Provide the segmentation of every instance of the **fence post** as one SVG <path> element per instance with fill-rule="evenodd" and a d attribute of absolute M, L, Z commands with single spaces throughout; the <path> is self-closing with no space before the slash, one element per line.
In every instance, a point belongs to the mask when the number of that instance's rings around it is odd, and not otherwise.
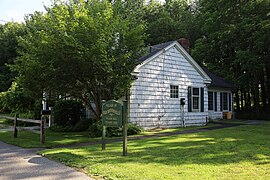
<path fill-rule="evenodd" d="M 45 143 L 45 126 L 44 128 L 45 124 L 45 119 L 44 115 L 41 116 L 40 129 L 40 143 L 43 144 Z"/>
<path fill-rule="evenodd" d="M 16 112 L 14 122 L 14 134 L 13 132 L 14 138 L 17 138 L 17 131 L 18 133 L 17 126 L 17 118 L 18 114 Z"/>

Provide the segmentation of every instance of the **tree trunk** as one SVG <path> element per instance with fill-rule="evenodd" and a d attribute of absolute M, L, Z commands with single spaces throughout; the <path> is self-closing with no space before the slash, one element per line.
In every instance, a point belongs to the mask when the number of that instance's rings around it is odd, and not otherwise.
<path fill-rule="evenodd" d="M 259 115 L 259 89 L 257 77 L 254 77 L 253 93 L 254 107 L 254 108 L 256 115 Z"/>
<path fill-rule="evenodd" d="M 250 110 L 251 110 L 251 91 L 252 90 L 248 89 L 247 96 L 247 109 Z"/>
<path fill-rule="evenodd" d="M 243 93 L 243 89 L 242 87 L 240 91 L 241 95 L 241 110 L 245 109 L 244 108 L 244 100 Z"/>
<path fill-rule="evenodd" d="M 240 103 L 239 94 L 239 90 L 237 90 L 235 94 L 236 108 L 236 109 L 239 113 L 240 109 Z"/>
<path fill-rule="evenodd" d="M 247 96 L 247 92 L 245 90 L 244 95 L 244 104 L 246 110 L 248 106 Z"/>
<path fill-rule="evenodd" d="M 262 75 L 261 80 L 261 95 L 262 103 L 262 107 L 264 114 L 267 110 L 267 104 L 266 89 L 264 75 Z"/>

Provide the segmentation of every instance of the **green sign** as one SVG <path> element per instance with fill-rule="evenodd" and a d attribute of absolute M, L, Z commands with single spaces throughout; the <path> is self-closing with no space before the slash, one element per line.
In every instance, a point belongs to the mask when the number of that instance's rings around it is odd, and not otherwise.
<path fill-rule="evenodd" d="M 118 127 L 123 126 L 123 156 L 127 156 L 127 129 L 128 131 L 127 122 L 127 117 L 128 113 L 127 112 L 128 104 L 126 100 L 123 101 L 123 107 L 122 104 L 114 100 L 110 100 L 110 101 L 105 102 L 102 107 L 102 121 L 103 125 L 102 138 L 102 150 L 105 150 L 105 144 L 106 130 L 106 126 L 109 127 Z"/>
<path fill-rule="evenodd" d="M 105 102 L 102 107 L 102 121 L 104 126 L 111 127 L 118 127 L 122 126 L 122 107 L 121 103 L 118 102 L 114 100 L 110 100 L 110 101 Z"/>

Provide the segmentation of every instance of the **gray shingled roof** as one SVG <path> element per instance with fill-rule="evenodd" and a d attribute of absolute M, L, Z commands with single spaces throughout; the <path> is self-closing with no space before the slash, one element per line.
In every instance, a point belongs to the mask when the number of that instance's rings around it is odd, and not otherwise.
<path fill-rule="evenodd" d="M 209 87 L 224 88 L 230 89 L 234 89 L 237 87 L 232 83 L 230 82 L 225 80 L 225 79 L 210 72 L 207 68 L 203 67 L 202 68 L 204 71 L 211 79 L 212 80 L 210 85 L 209 86 Z M 148 53 L 148 54 L 145 55 L 138 59 L 137 60 L 138 63 L 140 63 L 155 55 L 156 54 L 161 51 L 168 46 L 175 42 L 176 41 L 169 41 L 171 42 L 166 42 L 161 44 L 153 45 L 155 46 L 150 46 Z"/>
<path fill-rule="evenodd" d="M 138 59 L 137 62 L 142 62 L 149 58 L 153 56 L 168 46 L 175 42 L 176 41 L 169 41 L 171 42 L 167 42 L 165 43 L 159 44 L 152 46 L 149 47 L 149 49 L 148 54 L 145 55 Z"/>
<path fill-rule="evenodd" d="M 210 72 L 207 68 L 203 67 L 202 68 L 204 71 L 211 79 L 212 80 L 210 85 L 208 86 L 211 87 L 222 88 L 235 89 L 237 88 L 236 85 L 235 85 L 232 83 L 219 76 L 216 75 Z"/>

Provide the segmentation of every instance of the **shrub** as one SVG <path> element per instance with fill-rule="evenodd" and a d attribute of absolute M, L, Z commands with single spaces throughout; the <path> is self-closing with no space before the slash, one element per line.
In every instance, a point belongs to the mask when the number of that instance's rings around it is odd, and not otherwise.
<path fill-rule="evenodd" d="M 81 103 L 77 101 L 73 100 L 60 100 L 55 102 L 55 107 L 54 105 L 53 113 L 54 121 L 55 125 L 64 127 L 69 126 L 75 126 L 79 121 L 85 117 L 84 113 L 83 112 L 83 107 Z"/>
<path fill-rule="evenodd" d="M 92 123 L 89 128 L 88 130 L 89 132 L 89 136 L 92 137 L 98 137 L 102 136 L 102 122 L 100 121 L 96 122 L 92 121 Z"/>
<path fill-rule="evenodd" d="M 130 124 L 132 123 L 128 124 L 128 129 L 127 133 L 128 135 L 132 135 L 141 134 L 139 133 L 143 132 L 143 128 L 135 124 Z"/>
<path fill-rule="evenodd" d="M 73 131 L 73 127 L 71 126 L 63 126 L 54 124 L 52 127 L 49 128 L 53 131 L 60 132 L 72 132 Z"/>
<path fill-rule="evenodd" d="M 28 113 L 33 109 L 35 101 L 30 93 L 26 91 L 15 82 L 13 82 L 11 86 L 7 91 L 3 92 L 0 93 L 0 107 L 1 107 L 0 111 L 3 112 L 9 112 L 24 113 Z"/>
<path fill-rule="evenodd" d="M 101 121 L 94 123 L 88 128 L 90 137 L 98 137 L 102 136 L 102 125 Z M 118 137 L 123 136 L 123 128 L 121 127 L 107 127 L 106 130 L 106 136 L 109 137 Z M 128 128 L 127 135 L 133 135 L 140 134 L 143 130 L 144 129 L 134 124 L 128 124 Z"/>
<path fill-rule="evenodd" d="M 75 132 L 81 132 L 85 131 L 89 129 L 89 125 L 90 126 L 92 121 L 89 119 L 84 119 L 80 120 L 73 128 L 72 131 Z"/>

